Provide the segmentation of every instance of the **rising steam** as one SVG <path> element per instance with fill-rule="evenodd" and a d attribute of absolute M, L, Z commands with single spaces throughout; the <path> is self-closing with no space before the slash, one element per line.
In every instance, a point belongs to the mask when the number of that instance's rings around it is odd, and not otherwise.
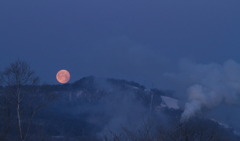
<path fill-rule="evenodd" d="M 188 80 L 189 86 L 187 90 L 188 97 L 188 101 L 185 105 L 185 109 L 181 116 L 181 121 L 185 121 L 187 120 L 203 109 L 211 109 L 216 107 L 221 104 L 237 104 L 240 94 L 240 64 L 232 60 L 229 60 L 222 64 L 223 65 L 214 63 L 210 64 L 201 64 L 185 63 L 181 65 L 182 70 L 181 77 Z"/>

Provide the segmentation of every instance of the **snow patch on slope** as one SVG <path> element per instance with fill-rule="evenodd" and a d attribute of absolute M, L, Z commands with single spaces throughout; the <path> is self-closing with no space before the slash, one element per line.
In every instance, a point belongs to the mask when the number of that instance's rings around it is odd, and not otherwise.
<path fill-rule="evenodd" d="M 226 123 L 220 122 L 214 119 L 211 119 L 212 121 L 216 123 L 220 126 L 226 129 L 232 129 L 233 133 L 238 136 L 240 136 L 240 132 L 235 130 L 235 129 L 231 127 L 227 124 Z"/>
<path fill-rule="evenodd" d="M 212 121 L 216 123 L 222 127 L 226 128 L 230 128 L 229 125 L 226 124 L 222 122 L 220 122 L 214 119 L 211 119 Z"/>
<path fill-rule="evenodd" d="M 177 101 L 176 99 L 165 96 L 161 96 L 162 100 L 161 107 L 166 107 L 172 109 L 179 109 L 180 108 L 178 103 L 178 99 Z"/>

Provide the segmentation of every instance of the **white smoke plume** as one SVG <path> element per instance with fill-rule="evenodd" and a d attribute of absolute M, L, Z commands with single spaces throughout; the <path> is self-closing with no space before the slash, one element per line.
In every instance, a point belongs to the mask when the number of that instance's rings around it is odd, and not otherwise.
<path fill-rule="evenodd" d="M 181 121 L 186 121 L 197 113 L 204 109 L 211 109 L 216 107 L 221 104 L 237 104 L 239 99 L 240 93 L 240 64 L 232 60 L 228 60 L 222 64 L 213 63 L 209 64 L 201 64 L 185 63 L 181 64 L 181 73 L 177 75 L 179 75 L 181 79 L 186 79 L 182 81 L 188 82 L 188 87 L 187 91 L 188 97 L 188 101 L 185 105 L 184 111 L 182 114 Z"/>

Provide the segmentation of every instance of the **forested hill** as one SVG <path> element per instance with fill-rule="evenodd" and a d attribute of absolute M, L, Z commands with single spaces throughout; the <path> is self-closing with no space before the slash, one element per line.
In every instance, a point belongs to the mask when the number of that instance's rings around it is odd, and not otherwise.
<path fill-rule="evenodd" d="M 116 79 L 106 79 L 89 76 L 72 83 L 60 85 L 47 85 L 37 86 L 38 91 L 38 96 L 45 95 L 51 95 L 51 100 L 38 111 L 34 117 L 29 134 L 28 139 L 38 141 L 42 140 L 49 141 L 102 141 L 113 141 L 117 140 L 122 141 L 186 141 L 208 141 L 219 141 L 230 140 L 236 141 L 240 139 L 235 130 L 230 127 L 226 127 L 216 121 L 202 117 L 194 117 L 184 122 L 180 122 L 182 112 L 182 102 L 172 96 L 174 91 L 164 91 L 153 88 L 149 89 L 142 85 L 136 82 Z M 13 140 L 15 139 L 13 135 L 18 133 L 14 129 L 16 126 L 14 122 L 10 124 L 8 139 Z M 6 88 L 1 88 L 2 97 Z M 39 100 L 43 100 L 41 97 Z"/>

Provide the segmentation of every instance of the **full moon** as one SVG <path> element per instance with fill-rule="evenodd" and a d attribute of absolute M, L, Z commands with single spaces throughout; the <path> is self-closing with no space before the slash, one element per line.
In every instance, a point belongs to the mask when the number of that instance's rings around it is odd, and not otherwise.
<path fill-rule="evenodd" d="M 69 71 L 65 70 L 61 70 L 57 72 L 56 77 L 56 78 L 58 82 L 63 84 L 67 83 L 70 79 L 70 75 Z"/>

